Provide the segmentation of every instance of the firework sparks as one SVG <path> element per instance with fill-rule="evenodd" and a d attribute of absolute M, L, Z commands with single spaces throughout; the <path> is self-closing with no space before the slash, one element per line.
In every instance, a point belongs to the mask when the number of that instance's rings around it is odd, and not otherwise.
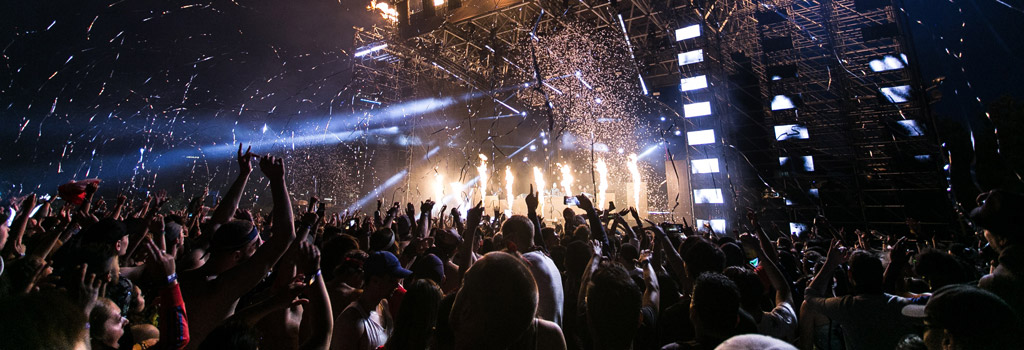
<path fill-rule="evenodd" d="M 631 175 L 632 182 L 633 202 L 633 207 L 639 210 L 640 206 L 639 203 L 639 199 L 641 187 L 641 177 L 638 165 L 637 164 L 638 159 L 637 155 L 631 153 L 628 157 L 627 167 Z"/>

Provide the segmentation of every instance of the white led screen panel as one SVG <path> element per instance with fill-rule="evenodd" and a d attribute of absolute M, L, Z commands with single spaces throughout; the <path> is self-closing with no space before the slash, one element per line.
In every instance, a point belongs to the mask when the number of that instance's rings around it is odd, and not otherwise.
<path fill-rule="evenodd" d="M 703 228 L 705 224 L 709 224 L 714 232 L 718 234 L 724 234 L 726 230 L 726 221 L 723 219 L 717 219 L 707 220 L 697 219 L 696 224 L 699 228 Z"/>
<path fill-rule="evenodd" d="M 697 90 L 707 88 L 708 84 L 707 79 L 705 75 L 701 75 L 693 77 L 681 79 L 681 83 L 680 88 L 682 92 Z"/>
<path fill-rule="evenodd" d="M 690 132 L 687 132 L 687 139 L 689 145 L 697 145 L 710 144 L 715 143 L 715 134 L 713 129 L 708 129 L 706 130 L 702 130 Z"/>
<path fill-rule="evenodd" d="M 703 62 L 704 58 L 703 51 L 702 49 L 695 50 L 681 53 L 678 54 L 678 59 L 680 67 L 681 66 L 696 63 Z"/>
<path fill-rule="evenodd" d="M 904 85 L 902 86 L 888 87 L 884 87 L 880 89 L 881 92 L 886 99 L 893 103 L 902 103 L 910 101 L 910 95 L 911 89 L 909 85 Z"/>
<path fill-rule="evenodd" d="M 693 174 L 717 173 L 720 171 L 718 158 L 711 158 L 707 159 L 695 159 L 691 160 L 691 170 Z"/>
<path fill-rule="evenodd" d="M 775 111 L 780 110 L 792 109 L 796 107 L 795 106 L 791 98 L 784 95 L 775 95 L 771 103 L 771 110 Z"/>
<path fill-rule="evenodd" d="M 679 41 L 699 37 L 701 34 L 701 28 L 699 24 L 695 24 L 683 28 L 677 29 L 675 32 L 676 40 Z"/>
<path fill-rule="evenodd" d="M 778 125 L 774 126 L 775 136 L 778 141 L 790 139 L 809 139 L 809 134 L 808 130 L 805 126 L 793 124 L 787 125 Z"/>
<path fill-rule="evenodd" d="M 720 204 L 724 203 L 724 198 L 721 189 L 717 188 L 713 188 L 709 189 L 694 189 L 694 204 Z"/>
<path fill-rule="evenodd" d="M 699 103 L 684 104 L 684 117 L 689 118 L 705 116 L 712 114 L 710 102 L 697 102 Z"/>

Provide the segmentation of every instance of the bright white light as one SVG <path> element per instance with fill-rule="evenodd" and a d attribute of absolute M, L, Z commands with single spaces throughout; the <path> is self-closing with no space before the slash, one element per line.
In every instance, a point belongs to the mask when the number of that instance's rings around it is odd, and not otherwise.
<path fill-rule="evenodd" d="M 622 154 L 624 153 L 624 149 L 622 148 L 618 148 L 617 151 L 618 154 Z"/>
<path fill-rule="evenodd" d="M 699 24 L 695 24 L 683 28 L 677 29 L 675 33 L 676 40 L 679 41 L 699 37 L 701 34 L 701 28 Z"/>
<path fill-rule="evenodd" d="M 696 221 L 696 225 L 702 228 L 706 224 L 710 224 L 712 230 L 719 234 L 724 234 L 726 229 L 726 222 L 724 219 L 720 219 L 704 220 L 698 219 Z"/>
<path fill-rule="evenodd" d="M 627 158 L 627 167 L 631 175 L 633 186 L 632 190 L 633 194 L 633 207 L 639 209 L 639 198 L 641 190 L 641 184 L 642 178 L 637 164 L 638 158 L 636 154 L 630 154 Z"/>
<path fill-rule="evenodd" d="M 531 150 L 529 151 L 536 151 L 537 149 L 536 145 L 530 145 L 529 149 Z"/>
<path fill-rule="evenodd" d="M 717 188 L 710 189 L 694 189 L 694 198 L 695 204 L 720 204 L 724 203 L 724 198 L 721 189 Z"/>
<path fill-rule="evenodd" d="M 690 132 L 687 132 L 688 145 L 699 145 L 715 143 L 715 134 L 713 129 L 709 129 L 705 130 L 702 130 Z"/>
<path fill-rule="evenodd" d="M 790 227 L 790 231 L 791 235 L 797 235 L 797 236 L 808 230 L 807 226 L 809 225 L 802 223 L 795 223 L 791 222 L 789 225 Z"/>
<path fill-rule="evenodd" d="M 702 49 L 695 50 L 681 53 L 678 54 L 679 67 L 680 66 L 696 63 L 703 62 L 704 58 Z"/>
<path fill-rule="evenodd" d="M 790 98 L 784 95 L 775 95 L 771 103 L 771 110 L 775 111 L 778 110 L 782 110 L 795 108 L 795 106 Z"/>
<path fill-rule="evenodd" d="M 483 154 L 479 154 L 480 164 L 477 168 L 478 174 L 478 182 L 480 190 L 482 200 L 486 197 L 488 181 L 488 169 L 487 162 L 488 158 Z"/>
<path fill-rule="evenodd" d="M 802 156 L 803 165 L 802 170 L 807 171 L 814 171 L 814 167 L 813 156 Z M 790 157 L 779 157 L 779 162 L 781 166 L 786 166 L 789 161 Z"/>
<path fill-rule="evenodd" d="M 595 171 L 598 175 L 598 194 L 596 206 L 597 208 L 602 209 L 605 207 L 606 199 L 606 191 L 608 187 L 608 170 L 607 165 L 603 158 L 599 158 L 595 163 Z"/>
<path fill-rule="evenodd" d="M 819 198 L 819 189 L 815 188 L 813 188 L 808 191 L 808 193 L 809 195 L 814 198 Z"/>
<path fill-rule="evenodd" d="M 354 57 L 361 57 L 388 47 L 386 43 L 374 46 L 358 51 L 354 54 Z"/>
<path fill-rule="evenodd" d="M 546 186 L 546 182 L 542 170 L 538 167 L 534 166 L 533 168 L 534 180 L 537 186 L 538 197 L 539 205 L 539 211 L 542 216 L 544 215 L 544 202 L 543 198 Z"/>
<path fill-rule="evenodd" d="M 437 203 L 439 204 L 443 201 L 444 195 L 444 176 L 436 172 L 437 169 L 435 169 L 435 180 L 433 185 L 434 195 Z M 436 209 L 440 210 L 440 206 Z"/>
<path fill-rule="evenodd" d="M 664 122 L 665 120 L 666 122 L 666 117 L 662 116 L 660 117 L 660 121 Z"/>
<path fill-rule="evenodd" d="M 710 102 L 697 102 L 699 103 L 684 104 L 684 114 L 685 118 L 690 118 L 711 115 L 711 107 Z"/>
<path fill-rule="evenodd" d="M 506 166 L 505 176 L 506 186 L 506 193 L 507 209 L 510 213 L 513 207 L 514 199 L 513 189 L 514 177 L 511 170 L 510 166 Z"/>
<path fill-rule="evenodd" d="M 697 159 L 691 160 L 691 170 L 693 174 L 715 173 L 719 173 L 719 162 L 718 158 L 709 158 L 707 159 Z"/>
<path fill-rule="evenodd" d="M 780 141 L 790 139 L 809 139 L 809 133 L 807 128 L 803 126 L 794 124 L 790 124 L 788 125 L 778 125 L 774 126 L 776 140 Z"/>
<path fill-rule="evenodd" d="M 444 5 L 445 1 L 446 0 L 434 0 L 433 3 L 435 7 L 441 6 Z"/>
<path fill-rule="evenodd" d="M 262 133 L 266 133 L 268 129 L 268 125 L 265 123 L 262 128 Z"/>
<path fill-rule="evenodd" d="M 675 130 L 674 133 L 675 136 L 679 136 L 681 135 L 681 131 L 679 130 Z"/>
<path fill-rule="evenodd" d="M 895 57 L 890 55 L 886 55 L 881 59 L 877 59 L 869 61 L 869 66 L 874 72 L 878 72 L 892 70 L 901 69 L 905 67 L 905 62 L 900 58 Z"/>
<path fill-rule="evenodd" d="M 558 168 L 559 167 L 561 175 L 561 182 L 560 182 L 565 196 L 573 196 L 572 185 L 574 181 L 574 177 L 571 170 L 570 166 L 567 164 L 564 165 L 560 163 L 557 163 Z"/>
<path fill-rule="evenodd" d="M 596 98 L 595 101 L 597 104 L 601 104 L 603 100 L 600 98 Z"/>
<path fill-rule="evenodd" d="M 701 75 L 694 77 L 681 79 L 681 91 L 689 91 L 707 88 L 708 86 L 707 80 L 705 75 Z"/>
<path fill-rule="evenodd" d="M 911 89 L 909 85 L 904 85 L 902 86 L 888 87 L 884 87 L 880 89 L 882 93 L 890 102 L 895 103 L 901 103 L 909 101 Z"/>

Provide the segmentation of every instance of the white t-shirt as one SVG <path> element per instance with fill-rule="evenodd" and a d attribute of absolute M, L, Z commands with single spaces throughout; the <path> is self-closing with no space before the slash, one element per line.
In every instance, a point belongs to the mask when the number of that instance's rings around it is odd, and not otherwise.
<path fill-rule="evenodd" d="M 797 316 L 792 306 L 788 303 L 782 303 L 769 312 L 764 312 L 762 317 L 757 326 L 758 333 L 787 341 L 794 341 L 797 328 Z"/>
<path fill-rule="evenodd" d="M 539 298 L 538 313 L 537 317 L 556 323 L 561 327 L 562 323 L 564 299 L 562 282 L 560 273 L 553 261 L 542 252 L 538 251 L 534 251 L 523 254 L 523 258 L 527 261 L 538 287 Z"/>

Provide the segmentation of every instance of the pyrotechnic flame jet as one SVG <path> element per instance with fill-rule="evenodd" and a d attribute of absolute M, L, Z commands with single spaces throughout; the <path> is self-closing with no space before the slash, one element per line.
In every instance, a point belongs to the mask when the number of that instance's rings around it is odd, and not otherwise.
<path fill-rule="evenodd" d="M 606 191 L 608 187 L 608 172 L 607 165 L 603 158 L 599 158 L 595 164 L 595 170 L 598 174 L 598 199 L 597 208 L 604 208 L 606 201 Z"/>

